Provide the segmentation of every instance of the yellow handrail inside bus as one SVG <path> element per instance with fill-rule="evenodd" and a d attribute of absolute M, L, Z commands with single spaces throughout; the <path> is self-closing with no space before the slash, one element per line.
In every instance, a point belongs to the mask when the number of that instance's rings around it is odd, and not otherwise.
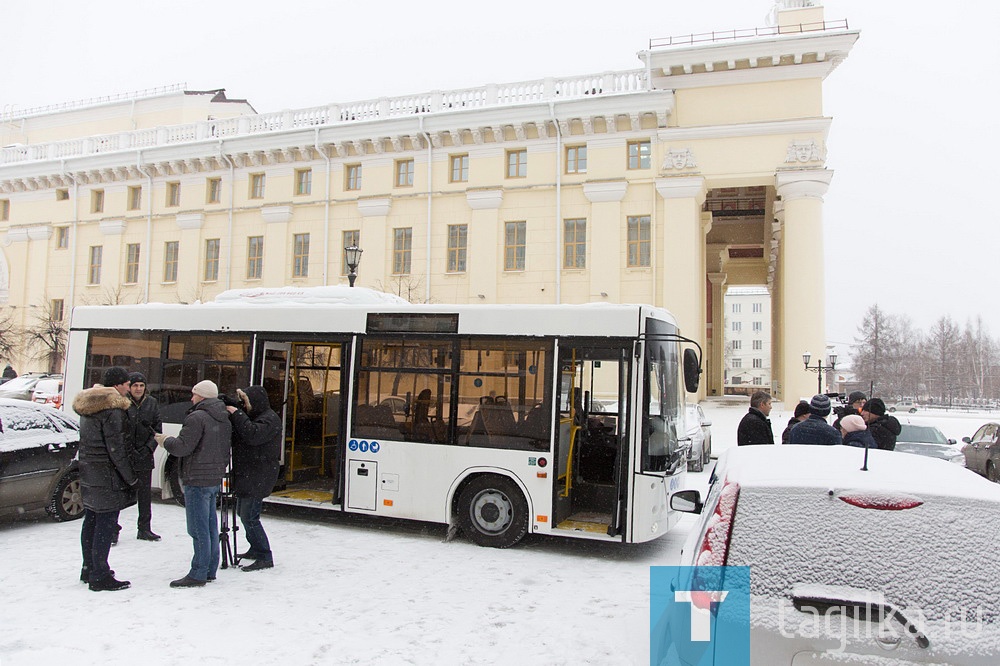
<path fill-rule="evenodd" d="M 569 422 L 570 426 L 569 446 L 567 453 L 567 459 L 564 490 L 560 493 L 560 497 L 568 497 L 572 488 L 572 482 L 573 472 L 572 467 L 573 453 L 578 432 L 581 428 L 578 424 L 575 399 L 576 389 L 576 350 L 574 349 L 571 357 L 572 369 L 572 379 L 570 384 L 568 396 L 569 400 L 569 415 L 568 419 L 560 419 L 560 425 Z"/>

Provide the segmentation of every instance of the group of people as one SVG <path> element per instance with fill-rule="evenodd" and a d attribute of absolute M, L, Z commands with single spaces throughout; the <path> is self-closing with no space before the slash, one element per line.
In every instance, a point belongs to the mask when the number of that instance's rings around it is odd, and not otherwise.
<path fill-rule="evenodd" d="M 801 401 L 796 405 L 793 415 L 781 437 L 781 444 L 846 445 L 867 448 L 894 450 L 897 437 L 901 431 L 901 425 L 895 417 L 887 414 L 884 401 L 879 398 L 868 399 L 864 392 L 857 391 L 850 393 L 846 404 L 836 409 L 837 418 L 831 426 L 827 420 L 833 410 L 830 398 L 823 394 L 814 395 L 810 401 Z M 738 445 L 774 444 L 774 436 L 769 416 L 772 406 L 772 396 L 764 391 L 756 391 L 751 397 L 749 410 L 738 425 L 737 438 Z"/>
<path fill-rule="evenodd" d="M 94 591 L 114 591 L 128 588 L 131 582 L 117 579 L 108 562 L 110 547 L 118 541 L 120 511 L 138 503 L 138 539 L 157 542 L 161 537 L 151 530 L 151 483 L 154 449 L 159 445 L 179 459 L 179 474 L 185 502 L 187 531 L 193 542 L 194 554 L 187 574 L 169 584 L 175 588 L 200 587 L 215 579 L 220 561 L 220 542 L 216 503 L 227 466 L 231 469 L 232 489 L 250 548 L 236 557 L 254 561 L 241 570 L 254 571 L 274 567 L 270 544 L 260 520 L 262 504 L 275 485 L 279 473 L 281 446 L 281 423 L 261 385 L 238 389 L 236 400 L 220 394 L 215 383 L 207 379 L 192 386 L 191 406 L 176 437 L 163 435 L 157 400 L 146 393 L 146 377 L 115 366 L 104 371 L 103 383 L 77 393 L 72 407 L 80 417 L 79 466 L 84 515 L 81 537 L 83 564 L 80 577 Z"/>

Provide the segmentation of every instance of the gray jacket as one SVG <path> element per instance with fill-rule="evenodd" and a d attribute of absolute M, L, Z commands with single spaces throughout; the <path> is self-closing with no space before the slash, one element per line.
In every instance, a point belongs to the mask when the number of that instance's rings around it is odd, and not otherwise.
<path fill-rule="evenodd" d="M 196 404 L 184 419 L 181 430 L 177 437 L 167 437 L 162 444 L 168 452 L 180 459 L 180 478 L 182 486 L 211 487 L 221 485 L 222 479 L 230 459 L 230 447 L 232 431 L 228 413 L 223 402 L 216 398 L 207 398 Z"/>

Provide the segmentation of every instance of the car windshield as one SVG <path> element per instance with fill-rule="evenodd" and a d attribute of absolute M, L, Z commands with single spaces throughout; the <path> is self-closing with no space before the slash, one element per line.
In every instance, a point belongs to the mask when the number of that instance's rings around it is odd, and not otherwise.
<path fill-rule="evenodd" d="M 41 380 L 34 386 L 34 390 L 49 393 L 58 393 L 60 389 L 60 380 Z"/>
<path fill-rule="evenodd" d="M 921 442 L 941 444 L 948 444 L 947 438 L 936 427 L 930 426 L 921 426 L 917 425 L 903 424 L 900 435 L 897 437 L 897 441 L 904 442 Z"/>

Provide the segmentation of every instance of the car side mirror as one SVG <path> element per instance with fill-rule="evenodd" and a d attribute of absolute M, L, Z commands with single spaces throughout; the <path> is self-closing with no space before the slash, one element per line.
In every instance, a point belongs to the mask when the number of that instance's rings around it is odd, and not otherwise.
<path fill-rule="evenodd" d="M 704 420 L 702 423 L 703 426 L 708 427 L 712 426 L 712 421 L 710 420 Z"/>
<path fill-rule="evenodd" d="M 947 441 L 949 445 L 954 445 L 957 443 L 955 439 L 949 437 Z"/>
<path fill-rule="evenodd" d="M 969 436 L 965 436 L 964 438 L 963 436 L 961 441 L 965 443 L 971 443 L 971 439 Z"/>
<path fill-rule="evenodd" d="M 701 513 L 703 506 L 700 496 L 699 490 L 681 490 L 671 494 L 669 504 L 671 509 L 676 511 L 688 513 Z"/>

